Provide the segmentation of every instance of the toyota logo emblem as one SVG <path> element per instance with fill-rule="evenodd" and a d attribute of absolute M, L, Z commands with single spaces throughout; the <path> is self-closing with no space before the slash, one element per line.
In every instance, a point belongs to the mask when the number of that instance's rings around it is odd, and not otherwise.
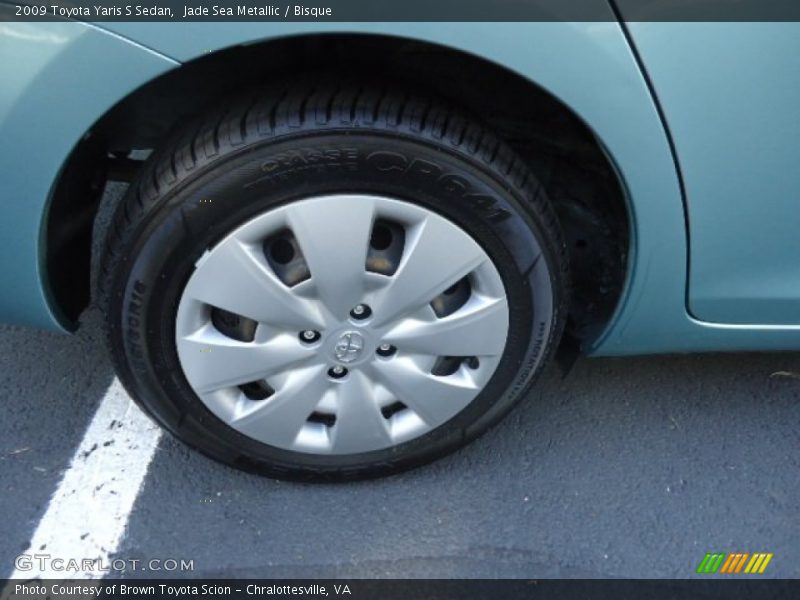
<path fill-rule="evenodd" d="M 349 331 L 342 334 L 337 341 L 334 347 L 334 354 L 337 360 L 343 363 L 351 363 L 357 360 L 362 354 L 364 347 L 364 338 L 359 332 L 353 331 Z"/>

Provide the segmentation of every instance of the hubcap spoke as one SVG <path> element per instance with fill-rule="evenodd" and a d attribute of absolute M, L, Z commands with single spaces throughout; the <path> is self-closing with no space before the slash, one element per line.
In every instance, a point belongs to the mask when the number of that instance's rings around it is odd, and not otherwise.
<path fill-rule="evenodd" d="M 347 379 L 337 386 L 337 417 L 333 432 L 333 453 L 353 453 L 366 451 L 391 445 L 391 439 L 386 421 L 380 411 L 380 407 L 376 404 L 371 383 L 365 374 L 359 371 L 350 372 Z"/>
<path fill-rule="evenodd" d="M 298 330 L 320 328 L 323 322 L 318 310 L 310 301 L 297 296 L 273 274 L 264 260 L 260 260 L 254 249 L 234 238 L 228 238 L 201 259 L 185 290 L 185 294 L 202 302 L 261 322 Z"/>
<path fill-rule="evenodd" d="M 374 203 L 368 198 L 354 196 L 341 198 L 336 202 L 317 201 L 312 203 L 299 203 L 287 209 L 288 221 L 307 263 L 319 297 L 336 319 L 344 319 L 352 308 L 363 298 L 366 257 L 372 229 Z"/>
<path fill-rule="evenodd" d="M 376 325 L 383 325 L 428 303 L 437 295 L 454 284 L 487 260 L 486 255 L 476 242 L 459 229 L 438 216 L 430 215 L 414 228 L 401 263 L 390 283 L 377 293 L 372 307 L 376 317 Z"/>
<path fill-rule="evenodd" d="M 436 426 L 451 418 L 465 407 L 474 397 L 480 389 L 470 378 L 457 374 L 447 377 L 437 377 L 423 371 L 409 358 L 400 358 L 392 361 L 373 364 L 374 376 L 403 403 L 411 409 L 430 426 Z"/>
<path fill-rule="evenodd" d="M 316 353 L 312 350 L 301 346 L 298 340 L 289 335 L 281 335 L 265 343 L 252 343 L 242 342 L 229 338 L 215 330 L 212 325 L 207 325 L 197 332 L 177 340 L 182 365 L 187 379 L 199 393 L 204 393 L 235 386 L 259 380 L 310 358 Z"/>
<path fill-rule="evenodd" d="M 426 321 L 410 318 L 402 320 L 384 335 L 383 339 L 407 352 L 441 356 L 483 356 L 500 354 L 504 350 L 508 325 L 508 312 L 505 298 L 481 300 L 469 303 L 454 313 L 443 318 Z"/>
<path fill-rule="evenodd" d="M 274 395 L 263 401 L 247 404 L 255 404 L 249 409 L 236 416 L 231 424 L 247 435 L 264 440 L 271 444 L 288 447 L 293 444 L 298 434 L 320 401 L 326 390 L 330 387 L 330 382 L 325 378 L 325 365 L 314 365 L 301 369 L 295 370 L 288 374 L 286 382 Z"/>

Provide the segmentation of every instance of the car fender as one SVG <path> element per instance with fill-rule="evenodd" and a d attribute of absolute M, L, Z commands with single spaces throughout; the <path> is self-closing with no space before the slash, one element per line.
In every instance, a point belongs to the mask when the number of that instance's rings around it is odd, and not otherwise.
<path fill-rule="evenodd" d="M 50 194 L 66 158 L 98 118 L 120 99 L 144 83 L 178 64 L 174 61 L 140 45 L 89 24 L 74 22 L 6 22 L 0 24 L 0 113 L 0 180 L 3 184 L 2 200 L 3 216 L 0 220 L 0 275 L 6 286 L 0 297 L 0 317 L 3 321 L 51 329 L 70 327 L 48 292 L 44 261 L 44 230 Z"/>
<path fill-rule="evenodd" d="M 0 268 L 19 282 L 16 294 L 4 296 L 0 309 L 7 320 L 55 328 L 60 321 L 46 291 L 41 265 L 41 230 L 49 183 L 55 180 L 64 157 L 96 119 L 137 86 L 179 64 L 234 45 L 256 43 L 279 37 L 327 33 L 355 33 L 391 36 L 424 41 L 467 52 L 507 68 L 550 92 L 581 118 L 596 135 L 618 172 L 630 204 L 632 244 L 627 284 L 614 317 L 590 353 L 632 353 L 661 351 L 684 341 L 673 333 L 692 325 L 685 310 L 686 270 L 686 231 L 680 185 L 668 139 L 646 81 L 620 25 L 610 16 L 608 21 L 583 23 L 551 22 L 491 23 L 280 23 L 147 23 L 125 22 L 103 23 L 104 33 L 95 26 L 75 23 L 25 25 L 45 34 L 63 35 L 67 41 L 48 53 L 40 49 L 27 71 L 34 71 L 31 82 L 14 91 L 0 121 L 0 134 L 20 139 L 37 112 L 49 107 L 38 137 L 26 136 L 23 151 L 2 162 L 3 176 L 15 193 L 9 200 L 14 219 L 5 222 L 15 232 L 4 251 L 14 251 L 20 260 Z M 61 102 L 52 102 L 54 86 L 58 88 Z M 92 89 L 91 98 L 84 98 L 86 89 Z M 69 75 L 70 69 L 77 69 L 77 78 Z M 181 36 L 173 33 L 180 26 Z"/>

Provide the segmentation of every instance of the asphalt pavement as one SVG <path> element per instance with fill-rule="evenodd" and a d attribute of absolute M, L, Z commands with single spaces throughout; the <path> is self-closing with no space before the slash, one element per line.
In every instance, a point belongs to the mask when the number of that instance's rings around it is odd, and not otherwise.
<path fill-rule="evenodd" d="M 99 450 L 142 467 L 129 503 L 118 517 L 120 534 L 109 551 L 110 558 L 193 560 L 193 570 L 159 575 L 232 577 L 691 577 L 706 552 L 774 552 L 766 577 L 800 577 L 800 380 L 789 375 L 800 370 L 798 354 L 742 354 L 580 360 L 566 379 L 554 368 L 505 421 L 471 446 L 432 465 L 389 478 L 341 485 L 318 485 L 281 482 L 235 471 L 191 451 L 167 435 L 149 439 L 155 448 L 149 463 L 138 457 L 135 431 L 125 441 Z M 16 556 L 29 550 L 34 535 L 54 540 L 78 535 L 54 506 L 73 491 L 62 489 L 95 414 L 118 388 L 104 348 L 99 314 L 89 311 L 77 336 L 69 336 L 11 327 L 0 327 L 0 561 L 6 577 L 14 571 Z M 85 535 L 103 536 L 105 502 L 108 497 L 94 493 L 92 511 L 82 516 Z M 128 471 L 101 474 L 117 484 Z M 99 462 L 95 469 L 118 469 Z"/>

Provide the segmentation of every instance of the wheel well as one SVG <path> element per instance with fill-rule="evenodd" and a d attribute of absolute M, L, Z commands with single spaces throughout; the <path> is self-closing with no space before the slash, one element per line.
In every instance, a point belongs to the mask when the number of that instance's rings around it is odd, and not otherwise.
<path fill-rule="evenodd" d="M 613 166 L 589 128 L 556 98 L 524 78 L 496 64 L 450 48 L 400 38 L 366 35 L 307 35 L 224 49 L 185 64 L 136 90 L 99 119 L 67 160 L 54 190 L 47 219 L 47 283 L 61 311 L 75 321 L 90 299 L 92 218 L 96 215 L 100 191 L 106 181 L 131 181 L 147 153 L 157 147 L 170 132 L 236 91 L 299 75 L 333 71 L 379 83 L 389 82 L 441 97 L 480 118 L 529 162 L 532 169 L 549 188 L 570 249 L 573 290 L 568 332 L 584 345 L 601 333 L 617 305 L 626 278 L 629 241 L 629 216 L 626 198 Z"/>

